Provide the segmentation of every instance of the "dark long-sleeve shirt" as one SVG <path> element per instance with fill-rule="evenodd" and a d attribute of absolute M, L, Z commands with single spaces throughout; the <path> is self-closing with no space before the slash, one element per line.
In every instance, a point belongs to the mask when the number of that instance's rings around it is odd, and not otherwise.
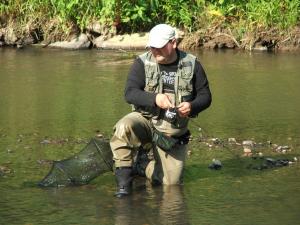
<path fill-rule="evenodd" d="M 134 62 L 129 72 L 129 73 L 125 89 L 125 100 L 129 103 L 138 106 L 147 106 L 156 107 L 155 101 L 156 93 L 152 93 L 144 91 L 145 85 L 145 70 L 143 61 L 138 57 Z M 210 106 L 212 100 L 211 93 L 209 87 L 209 83 L 207 77 L 203 68 L 198 60 L 196 60 L 194 71 L 193 80 L 194 98 L 191 102 L 191 111 L 190 116 L 194 116 Z M 178 64 L 178 60 L 173 63 L 166 65 L 160 64 L 160 71 L 168 70 L 169 67 L 177 72 Z"/>

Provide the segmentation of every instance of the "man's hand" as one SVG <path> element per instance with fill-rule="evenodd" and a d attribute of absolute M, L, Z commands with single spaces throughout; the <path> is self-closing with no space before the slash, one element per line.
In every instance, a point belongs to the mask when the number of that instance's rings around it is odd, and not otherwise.
<path fill-rule="evenodd" d="M 190 115 L 191 109 L 191 104 L 188 102 L 183 102 L 179 104 L 177 108 L 180 117 L 188 117 L 189 113 Z"/>
<path fill-rule="evenodd" d="M 164 109 L 172 108 L 176 107 L 171 103 L 171 100 L 169 96 L 165 94 L 160 94 L 160 93 L 156 95 L 156 105 L 161 108 Z"/>

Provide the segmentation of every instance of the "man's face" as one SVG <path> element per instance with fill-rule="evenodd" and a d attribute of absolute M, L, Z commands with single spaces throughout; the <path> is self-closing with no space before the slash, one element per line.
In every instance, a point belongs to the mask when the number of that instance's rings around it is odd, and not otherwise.
<path fill-rule="evenodd" d="M 177 56 L 176 51 L 177 44 L 175 39 L 168 41 L 166 45 L 161 48 L 156 48 L 152 47 L 150 48 L 153 55 L 156 59 L 157 62 L 161 64 L 166 64 L 171 63 L 175 61 Z"/>

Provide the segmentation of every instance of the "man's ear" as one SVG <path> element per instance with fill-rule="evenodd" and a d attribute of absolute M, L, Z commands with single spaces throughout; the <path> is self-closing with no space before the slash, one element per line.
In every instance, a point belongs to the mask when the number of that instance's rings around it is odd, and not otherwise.
<path fill-rule="evenodd" d="M 176 49 L 177 47 L 177 40 L 175 39 L 172 40 L 173 48 Z"/>

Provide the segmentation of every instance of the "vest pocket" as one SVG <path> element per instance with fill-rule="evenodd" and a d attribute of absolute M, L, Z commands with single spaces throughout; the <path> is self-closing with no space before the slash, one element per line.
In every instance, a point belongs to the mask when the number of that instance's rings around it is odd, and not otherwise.
<path fill-rule="evenodd" d="M 158 76 L 154 73 L 150 73 L 150 75 L 149 73 L 147 77 L 146 75 L 146 82 L 145 89 L 146 91 L 154 93 L 158 87 L 159 85 L 159 81 Z"/>
<path fill-rule="evenodd" d="M 183 79 L 191 79 L 193 77 L 192 68 L 193 67 L 184 67 L 182 71 L 182 75 L 181 75 Z"/>

